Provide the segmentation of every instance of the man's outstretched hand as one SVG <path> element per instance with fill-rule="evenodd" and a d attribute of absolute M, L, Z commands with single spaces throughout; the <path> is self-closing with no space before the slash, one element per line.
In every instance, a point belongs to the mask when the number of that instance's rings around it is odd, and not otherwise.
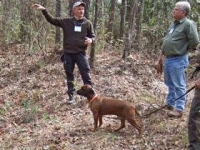
<path fill-rule="evenodd" d="M 34 9 L 41 10 L 45 10 L 45 7 L 41 6 L 43 5 L 38 4 L 34 4 L 33 7 Z"/>

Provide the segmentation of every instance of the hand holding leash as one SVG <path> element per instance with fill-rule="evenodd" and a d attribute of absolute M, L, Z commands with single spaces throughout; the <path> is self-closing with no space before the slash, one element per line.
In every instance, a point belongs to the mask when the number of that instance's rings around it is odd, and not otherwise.
<path fill-rule="evenodd" d="M 179 99 L 187 94 L 195 88 L 196 86 L 200 88 L 200 78 L 195 82 L 195 86 L 191 87 L 190 89 L 186 91 L 187 92 L 177 98 L 173 101 L 171 101 L 173 102 L 169 104 L 171 104 L 178 100 Z M 169 105 L 165 105 L 149 113 L 142 116 L 142 118 L 147 118 L 154 113 L 155 113 L 167 107 Z"/>
<path fill-rule="evenodd" d="M 195 88 L 196 88 L 200 89 L 200 78 L 198 78 L 195 82 Z"/>
<path fill-rule="evenodd" d="M 158 74 L 162 74 L 163 70 L 163 61 L 161 57 L 158 61 L 157 68 L 156 69 Z"/>

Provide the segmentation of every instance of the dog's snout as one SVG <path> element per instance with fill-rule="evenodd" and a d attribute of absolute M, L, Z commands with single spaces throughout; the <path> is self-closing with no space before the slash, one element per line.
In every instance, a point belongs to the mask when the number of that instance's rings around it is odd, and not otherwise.
<path fill-rule="evenodd" d="M 81 93 L 80 90 L 77 90 L 77 94 L 79 95 Z"/>
<path fill-rule="evenodd" d="M 82 86 L 78 91 L 77 89 L 77 94 L 83 96 L 87 97 L 91 97 L 95 95 L 95 93 L 93 89 L 92 89 L 90 85 L 86 85 Z"/>
<path fill-rule="evenodd" d="M 84 96 L 84 93 L 82 89 L 78 89 L 80 90 L 77 90 L 77 94 L 83 96 Z"/>

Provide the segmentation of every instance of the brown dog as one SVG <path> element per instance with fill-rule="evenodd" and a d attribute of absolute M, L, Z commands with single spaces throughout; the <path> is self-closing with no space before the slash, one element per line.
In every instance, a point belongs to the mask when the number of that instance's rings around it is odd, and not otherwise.
<path fill-rule="evenodd" d="M 126 120 L 139 131 L 139 137 L 141 134 L 141 128 L 138 124 L 135 119 L 135 115 L 139 115 L 139 114 L 136 109 L 131 103 L 124 101 L 116 100 L 109 98 L 98 96 L 95 92 L 90 85 L 85 85 L 81 87 L 81 89 L 77 91 L 77 94 L 85 97 L 88 99 L 89 105 L 90 108 L 93 113 L 94 121 L 94 130 L 97 130 L 98 122 L 99 120 L 99 128 L 102 124 L 102 116 L 105 115 L 116 115 L 120 118 L 121 122 L 121 126 L 117 129 L 113 131 L 118 131 L 125 127 L 125 120 Z"/>

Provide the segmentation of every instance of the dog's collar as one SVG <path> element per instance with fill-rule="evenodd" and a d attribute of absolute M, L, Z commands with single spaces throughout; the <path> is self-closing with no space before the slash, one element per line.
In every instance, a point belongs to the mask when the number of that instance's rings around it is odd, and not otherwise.
<path fill-rule="evenodd" d="M 92 103 L 98 96 L 99 95 L 95 95 L 92 99 L 89 100 L 89 103 Z"/>

